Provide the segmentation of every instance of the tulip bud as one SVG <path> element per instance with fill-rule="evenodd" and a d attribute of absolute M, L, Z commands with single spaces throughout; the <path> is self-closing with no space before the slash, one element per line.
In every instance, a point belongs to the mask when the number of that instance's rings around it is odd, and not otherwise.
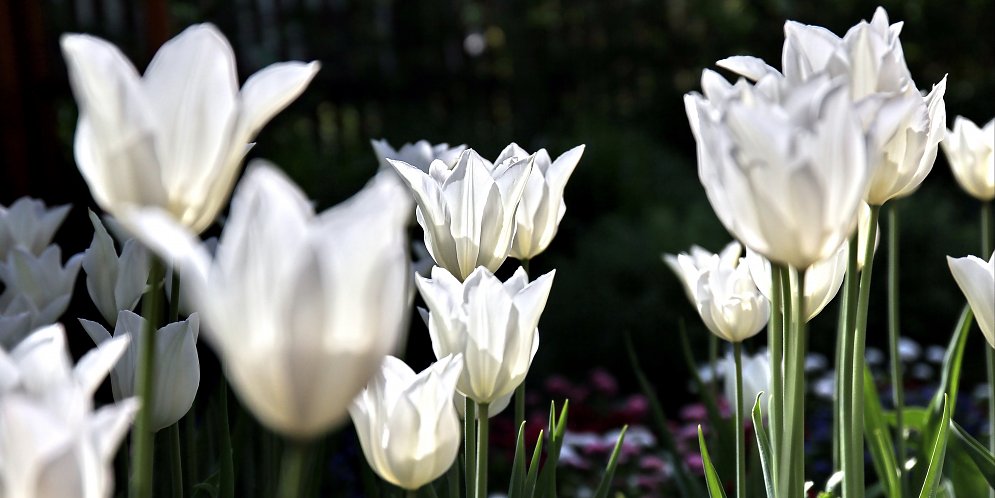
<path fill-rule="evenodd" d="M 987 262 L 975 256 L 956 258 L 947 257 L 948 264 L 951 272 L 958 285 L 965 296 L 974 314 L 979 327 L 989 344 L 995 349 L 995 252 Z"/>
<path fill-rule="evenodd" d="M 115 249 L 113 240 L 95 213 L 91 211 L 89 215 L 95 231 L 91 246 L 83 253 L 82 266 L 87 275 L 86 283 L 89 295 L 104 319 L 113 326 L 118 318 L 118 312 L 122 310 L 134 311 L 145 289 L 148 278 L 149 268 L 148 252 L 135 240 L 126 240 L 119 257 Z"/>
<path fill-rule="evenodd" d="M 981 129 L 973 122 L 958 115 L 954 122 L 953 130 L 948 130 L 946 139 L 941 144 L 956 179 L 961 188 L 980 201 L 989 202 L 995 199 L 995 119 L 991 120 Z"/>
<path fill-rule="evenodd" d="M 516 228 L 510 255 L 520 260 L 532 259 L 546 249 L 554 237 L 566 210 L 563 194 L 568 180 L 584 152 L 584 144 L 571 149 L 552 161 L 544 148 L 536 152 L 534 165 L 527 181 L 525 189 L 515 216 Z"/>

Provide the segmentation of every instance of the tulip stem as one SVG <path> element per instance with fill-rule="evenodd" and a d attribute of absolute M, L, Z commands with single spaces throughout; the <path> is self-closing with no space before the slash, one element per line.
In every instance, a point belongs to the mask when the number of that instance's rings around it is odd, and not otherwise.
<path fill-rule="evenodd" d="M 160 285 L 164 271 L 163 262 L 157 257 L 151 255 L 148 282 L 148 286 L 142 299 L 142 312 L 145 322 L 141 332 L 138 371 L 136 382 L 137 388 L 136 394 L 142 403 L 132 434 L 133 442 L 133 476 L 130 489 L 132 498 L 152 498 L 154 434 L 152 428 L 152 404 L 150 400 L 154 399 L 155 340 L 154 335 L 160 319 L 162 300 Z"/>
<path fill-rule="evenodd" d="M 487 498 L 488 478 L 489 422 L 489 403 L 480 403 L 477 405 L 478 417 L 478 430 L 477 453 L 476 498 Z"/>
<path fill-rule="evenodd" d="M 465 400 L 464 423 L 464 455 L 466 498 L 470 498 L 475 497 L 477 444 L 476 443 L 476 405 L 474 401 L 467 397 Z"/>
<path fill-rule="evenodd" d="M 770 353 L 771 383 L 770 390 L 770 406 L 768 417 L 771 447 L 778 453 L 780 443 L 783 438 L 782 430 L 783 396 L 783 332 L 782 292 L 780 275 L 782 269 L 780 265 L 772 263 L 771 270 L 771 315 L 768 328 L 768 346 Z M 772 473 L 775 484 L 780 482 L 781 471 L 778 458 L 772 458 Z"/>
<path fill-rule="evenodd" d="M 986 201 L 981 204 L 981 229 L 982 247 L 981 259 L 987 259 L 992 256 L 995 243 L 995 228 L 993 224 L 995 220 L 994 206 L 992 201 Z M 995 395 L 989 394 L 988 399 L 989 427 L 989 450 L 995 455 Z M 987 381 L 990 390 L 995 384 L 995 348 L 986 348 L 986 359 Z M 995 489 L 990 489 L 988 498 L 995 498 Z"/>
<path fill-rule="evenodd" d="M 521 425 L 525 419 L 525 379 L 523 379 L 521 383 L 516 388 L 514 394 L 514 405 L 515 427 L 521 427 Z M 528 276 L 530 268 L 530 259 L 521 259 L 520 263 L 526 274 Z"/>
<path fill-rule="evenodd" d="M 181 456 L 179 422 L 172 424 L 167 430 L 170 444 L 169 450 L 171 462 L 170 470 L 171 480 L 171 493 L 174 498 L 181 498 L 184 496 L 183 479 L 183 472 Z"/>
<path fill-rule="evenodd" d="M 447 472 L 448 498 L 460 498 L 460 484 L 459 480 L 460 474 L 459 466 L 455 463 L 454 463 Z"/>
<path fill-rule="evenodd" d="M 405 497 L 408 498 L 417 498 L 418 494 L 418 490 L 414 490 L 406 490 L 405 493 Z"/>
<path fill-rule="evenodd" d="M 804 408 L 805 386 L 804 370 L 806 343 L 806 321 L 803 312 L 805 274 L 804 270 L 797 272 L 797 277 L 793 278 L 791 269 L 781 269 L 782 287 L 789 305 L 784 307 L 785 312 L 784 357 L 784 394 L 783 437 L 780 448 L 780 469 L 782 480 L 778 483 L 782 488 L 778 496 L 803 496 L 804 458 Z"/>
<path fill-rule="evenodd" d="M 865 347 L 870 288 L 873 265 L 874 248 L 880 209 L 881 205 L 871 205 L 870 210 L 867 237 L 863 250 L 864 265 L 860 275 L 858 298 L 854 326 L 850 387 L 851 409 L 848 415 L 852 426 L 850 432 L 849 449 L 850 469 L 844 471 L 845 489 L 849 488 L 848 498 L 864 495 L 864 468 L 863 464 L 864 452 L 863 446 L 864 430 L 863 412 L 864 406 L 864 389 Z"/>
<path fill-rule="evenodd" d="M 742 354 L 742 342 L 733 342 L 733 353 L 735 365 L 735 382 L 736 388 L 735 411 L 735 420 L 736 440 L 735 438 L 737 468 L 736 479 L 737 498 L 746 498 L 745 452 L 743 422 L 743 403 Z"/>
<path fill-rule="evenodd" d="M 887 280 L 888 294 L 888 327 L 889 345 L 891 360 L 891 375 L 892 393 L 896 416 L 896 445 L 899 479 L 903 497 L 909 495 L 909 485 L 904 466 L 906 459 L 905 431 L 904 426 L 904 388 L 902 366 L 898 351 L 898 346 L 900 331 L 899 323 L 898 286 L 898 225 L 899 221 L 897 203 L 893 201 L 889 207 L 888 214 L 887 254 L 888 258 Z M 874 234 L 869 235 L 872 239 Z"/>
<path fill-rule="evenodd" d="M 850 498 L 862 496 L 862 490 L 853 490 L 847 486 L 851 483 L 845 477 L 852 467 L 861 463 L 853 460 L 850 448 L 852 439 L 852 421 L 850 417 L 853 400 L 852 388 L 854 335 L 854 327 L 858 294 L 859 268 L 859 247 L 858 236 L 856 232 L 849 240 L 847 270 L 845 275 L 842 310 L 837 332 L 841 336 L 840 351 L 837 361 L 836 379 L 837 383 L 834 400 L 836 410 L 835 415 L 839 431 L 836 435 L 838 439 L 835 446 L 839 452 L 839 464 L 833 470 L 843 470 L 843 497 Z"/>
<path fill-rule="evenodd" d="M 222 374 L 221 378 L 219 392 L 220 399 L 221 435 L 221 462 L 219 490 L 221 498 L 234 498 L 234 486 L 233 447 L 231 437 L 229 412 L 228 409 L 228 385 L 226 376 Z M 281 486 L 286 483 L 281 482 Z"/>
<path fill-rule="evenodd" d="M 284 449 L 284 453 L 281 465 L 281 472 L 279 490 L 278 496 L 282 498 L 300 498 L 302 489 L 302 478 L 306 453 L 306 442 L 295 440 L 287 440 Z"/>

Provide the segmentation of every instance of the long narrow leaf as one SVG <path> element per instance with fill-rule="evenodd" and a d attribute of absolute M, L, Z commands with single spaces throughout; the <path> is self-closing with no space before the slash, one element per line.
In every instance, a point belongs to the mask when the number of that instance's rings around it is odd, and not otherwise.
<path fill-rule="evenodd" d="M 508 498 L 521 498 L 524 491 L 525 481 L 525 445 L 524 440 L 525 422 L 523 421 L 520 426 L 518 432 L 509 486 Z"/>
<path fill-rule="evenodd" d="M 544 431 L 541 430 L 538 436 L 532 458 L 529 464 L 529 468 L 526 476 L 523 493 L 524 498 L 533 498 L 535 495 L 539 471 L 544 439 Z"/>
<path fill-rule="evenodd" d="M 622 429 L 619 435 L 607 465 L 600 482 L 594 494 L 594 498 L 607 498 L 617 465 L 619 456 L 621 451 L 624 439 L 628 427 L 626 424 Z"/>
<path fill-rule="evenodd" d="M 726 494 L 720 479 L 710 458 L 704 438 L 702 430 L 700 425 L 698 425 L 698 437 L 701 455 L 706 479 L 706 483 L 710 498 L 726 498 Z"/>
<path fill-rule="evenodd" d="M 679 320 L 679 328 L 684 358 L 693 381 L 705 406 L 711 428 L 715 433 L 718 456 L 733 455 L 732 447 L 735 431 L 732 420 L 723 418 L 720 413 L 713 390 L 707 387 L 698 373 L 683 320 Z M 720 459 L 718 466 L 724 468 L 726 464 Z"/>
<path fill-rule="evenodd" d="M 946 449 L 949 430 L 952 405 L 944 395 L 943 411 L 941 423 L 937 435 L 935 444 L 933 447 L 929 461 L 929 465 L 919 498 L 931 498 L 935 496 L 938 485 L 942 477 L 942 467 Z"/>
<path fill-rule="evenodd" d="M 951 421 L 951 432 L 954 436 L 953 440 L 957 442 L 974 463 L 982 477 L 986 480 L 991 487 L 995 489 L 995 457 L 989 451 L 989 450 L 963 429 L 958 423 Z"/>
<path fill-rule="evenodd" d="M 769 437 L 763 423 L 760 405 L 760 400 L 764 392 L 759 392 L 752 411 L 752 418 L 755 434 L 757 440 L 761 466 L 767 498 L 775 498 L 775 494 L 776 484 L 773 479 L 771 466 L 772 460 L 772 450 Z"/>
<path fill-rule="evenodd" d="M 541 498 L 557 498 L 556 483 L 557 485 L 556 470 L 564 435 L 566 428 L 569 400 L 566 400 L 562 408 L 559 417 L 556 416 L 555 405 L 551 406 L 550 423 L 550 443 L 548 448 L 546 461 L 540 472 L 537 489 Z"/>
<path fill-rule="evenodd" d="M 865 436 L 875 470 L 883 484 L 885 496 L 889 498 L 901 498 L 901 492 L 900 471 L 895 460 L 893 443 L 887 423 L 884 418 L 878 393 L 869 369 L 865 364 L 864 373 L 864 408 Z"/>

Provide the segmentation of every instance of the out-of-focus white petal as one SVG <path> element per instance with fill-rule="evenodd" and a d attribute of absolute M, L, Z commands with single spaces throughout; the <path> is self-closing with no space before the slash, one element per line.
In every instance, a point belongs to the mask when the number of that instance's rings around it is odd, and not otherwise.
<path fill-rule="evenodd" d="M 948 264 L 956 282 L 965 296 L 974 313 L 978 325 L 989 344 L 995 349 L 995 252 L 987 262 L 975 256 L 956 258 L 947 257 Z"/>

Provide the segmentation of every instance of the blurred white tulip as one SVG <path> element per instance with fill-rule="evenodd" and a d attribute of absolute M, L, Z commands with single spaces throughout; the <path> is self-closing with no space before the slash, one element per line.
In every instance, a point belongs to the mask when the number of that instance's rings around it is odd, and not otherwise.
<path fill-rule="evenodd" d="M 956 179 L 961 188 L 980 201 L 995 201 L 995 119 L 991 120 L 981 128 L 969 119 L 957 116 L 954 122 L 953 130 L 948 130 L 946 139 L 941 144 Z"/>
<path fill-rule="evenodd" d="M 48 208 L 43 201 L 27 197 L 21 197 L 8 207 L 0 206 L 0 261 L 5 261 L 10 251 L 16 248 L 20 248 L 34 255 L 39 255 L 49 246 L 55 233 L 64 220 L 70 210 L 70 206 L 65 205 Z"/>
<path fill-rule="evenodd" d="M 974 314 L 979 327 L 988 343 L 995 349 L 995 252 L 987 262 L 975 256 L 969 256 L 958 258 L 947 257 L 948 264 L 951 272 L 958 285 L 965 296 Z"/>
<path fill-rule="evenodd" d="M 115 248 L 113 239 L 96 214 L 91 211 L 89 215 L 95 231 L 91 244 L 83 254 L 82 266 L 87 275 L 86 280 L 87 289 L 91 299 L 107 323 L 114 326 L 118 318 L 118 312 L 122 310 L 133 311 L 137 305 L 146 287 L 149 271 L 149 254 L 141 244 L 132 239 L 125 241 L 119 257 Z"/>
<path fill-rule="evenodd" d="M 274 64 L 249 77 L 239 90 L 234 55 L 225 37 L 211 23 L 191 26 L 161 47 L 142 76 L 114 44 L 89 35 L 62 35 L 61 48 L 68 67 L 71 86 L 80 109 L 74 144 L 76 162 L 96 202 L 132 230 L 126 211 L 136 208 L 154 207 L 161 210 L 198 234 L 208 227 L 225 204 L 238 175 L 240 162 L 260 129 L 304 90 L 318 69 L 318 63 L 289 62 Z"/>
<path fill-rule="evenodd" d="M 741 358 L 742 368 L 743 397 L 742 414 L 750 414 L 760 392 L 769 393 L 770 389 L 771 375 L 769 354 L 765 350 L 752 356 L 744 353 Z M 733 354 L 728 354 L 725 359 L 724 378 L 724 394 L 731 407 L 735 405 L 736 398 L 735 365 Z M 762 413 L 767 413 L 767 398 L 761 398 Z M 749 419 L 748 415 L 744 418 Z"/>
<path fill-rule="evenodd" d="M 61 260 L 61 250 L 57 245 L 47 247 L 41 254 L 37 256 L 20 247 L 13 249 L 5 262 L 0 262 L 0 281 L 6 286 L 0 297 L 0 312 L 9 319 L 25 312 L 29 314 L 29 330 L 56 322 L 69 306 L 76 278 L 82 262 L 82 254 L 75 254 L 64 265 Z M 3 331 L 12 334 L 0 337 L 0 345 L 10 348 L 23 338 L 23 333 L 29 331 L 22 328 L 18 329 L 19 334 Z"/>
<path fill-rule="evenodd" d="M 848 263 L 849 243 L 844 243 L 834 255 L 827 259 L 811 265 L 806 272 L 805 277 L 802 308 L 806 321 L 813 320 L 838 293 L 843 283 Z M 746 261 L 751 276 L 759 289 L 768 299 L 772 299 L 771 264 L 767 259 L 755 252 L 747 250 Z M 786 303 L 782 299 L 782 306 Z"/>

